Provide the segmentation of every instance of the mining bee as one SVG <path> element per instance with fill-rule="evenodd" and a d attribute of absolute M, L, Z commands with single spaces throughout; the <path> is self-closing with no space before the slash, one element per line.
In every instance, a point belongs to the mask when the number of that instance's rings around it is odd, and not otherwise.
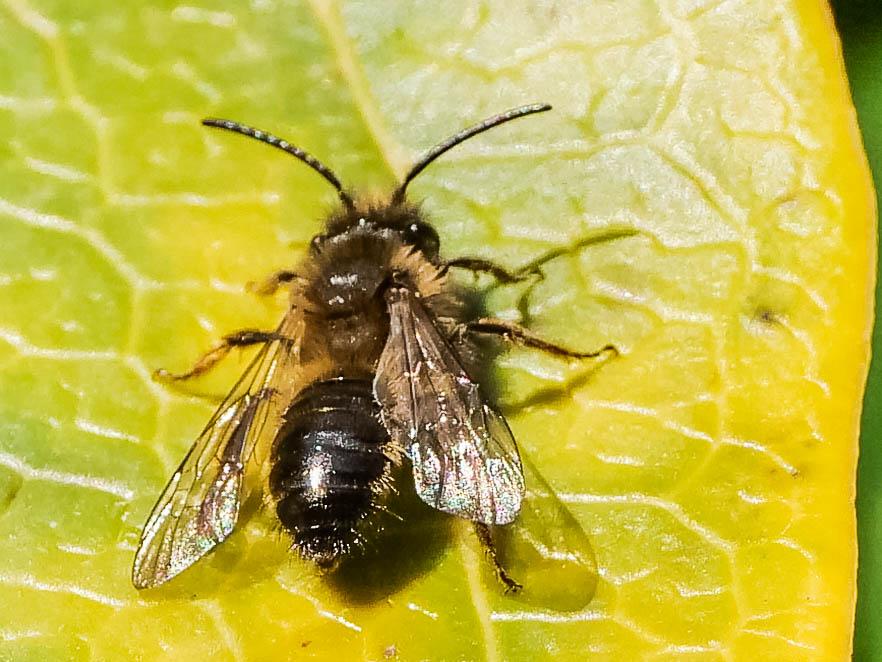
<path fill-rule="evenodd" d="M 182 375 L 158 371 L 160 378 L 180 381 L 204 374 L 233 348 L 258 345 L 259 351 L 185 456 L 159 498 L 144 527 L 134 561 L 132 580 L 137 589 L 158 586 L 182 572 L 226 539 L 235 529 L 246 490 L 244 477 L 259 447 L 268 449 L 268 491 L 278 519 L 301 556 L 327 568 L 360 547 L 371 530 L 373 517 L 396 491 L 392 470 L 409 462 L 416 494 L 432 508 L 472 521 L 488 557 L 507 589 L 520 589 L 497 556 L 496 533 L 501 530 L 520 550 L 514 555 L 540 563 L 573 563 L 582 569 L 589 600 L 596 578 L 593 551 L 581 527 L 519 452 L 507 421 L 487 400 L 466 359 L 466 347 L 474 335 L 497 336 L 509 342 L 572 359 L 616 354 L 612 345 L 595 352 L 574 352 L 545 341 L 513 323 L 490 318 L 462 319 L 462 306 L 447 273 L 454 268 L 488 274 L 505 283 L 529 277 L 477 258 L 441 259 L 438 233 L 406 195 L 408 184 L 438 157 L 469 138 L 512 120 L 551 109 L 546 103 L 515 108 L 465 129 L 432 148 L 415 164 L 385 204 L 370 204 L 350 196 L 333 173 L 309 153 L 271 134 L 225 119 L 204 119 L 204 125 L 238 133 L 282 150 L 310 166 L 336 189 L 341 204 L 310 243 L 309 256 L 294 270 L 276 273 L 259 288 L 268 295 L 284 285 L 290 288 L 290 306 L 276 330 L 245 330 L 230 334 Z"/>

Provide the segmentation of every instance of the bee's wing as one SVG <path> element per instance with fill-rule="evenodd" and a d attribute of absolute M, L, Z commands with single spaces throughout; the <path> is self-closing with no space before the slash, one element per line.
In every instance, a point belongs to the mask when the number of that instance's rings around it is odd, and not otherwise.
<path fill-rule="evenodd" d="M 299 361 L 299 341 L 302 324 L 295 318 L 284 320 L 279 329 L 279 338 L 264 345 L 196 440 L 164 489 L 145 524 L 133 565 L 132 580 L 136 588 L 152 587 L 164 583 L 190 566 L 229 536 L 235 527 L 240 507 L 245 466 L 264 430 L 274 431 L 273 422 L 283 413 L 281 409 L 288 400 L 290 383 Z"/>
<path fill-rule="evenodd" d="M 439 332 L 432 317 L 414 294 L 405 287 L 390 288 L 386 296 L 390 319 L 390 333 L 378 364 L 374 387 L 386 427 L 393 439 L 407 451 L 412 463 L 416 490 L 422 500 L 436 509 L 487 524 L 506 524 L 512 522 L 519 512 L 524 492 L 524 478 L 516 444 L 504 418 L 483 401 L 477 385 L 470 379 L 451 345 Z"/>
<path fill-rule="evenodd" d="M 521 458 L 526 482 L 526 494 L 518 517 L 514 523 L 494 530 L 493 535 L 502 564 L 509 573 L 525 586 L 517 597 L 536 606 L 561 611 L 574 611 L 583 608 L 593 597 L 598 579 L 596 559 L 589 537 L 578 521 L 531 462 L 529 457 L 523 454 Z"/>

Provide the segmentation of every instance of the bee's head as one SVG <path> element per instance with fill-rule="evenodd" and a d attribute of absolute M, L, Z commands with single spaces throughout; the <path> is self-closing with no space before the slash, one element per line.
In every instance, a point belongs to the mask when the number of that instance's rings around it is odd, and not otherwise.
<path fill-rule="evenodd" d="M 440 241 L 438 233 L 423 216 L 418 207 L 405 201 L 400 203 L 392 203 L 354 207 L 350 209 L 343 207 L 328 219 L 325 233 L 316 236 L 312 239 L 311 250 L 315 253 L 321 250 L 322 245 L 330 239 L 351 233 L 373 233 L 388 237 L 396 236 L 402 244 L 412 247 L 420 251 L 430 260 L 439 257 Z"/>

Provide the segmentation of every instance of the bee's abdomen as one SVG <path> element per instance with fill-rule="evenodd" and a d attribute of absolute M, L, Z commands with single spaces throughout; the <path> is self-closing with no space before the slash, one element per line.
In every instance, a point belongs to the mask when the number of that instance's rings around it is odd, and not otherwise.
<path fill-rule="evenodd" d="M 367 380 L 338 379 L 314 383 L 302 391 L 285 414 L 285 421 L 275 440 L 269 488 L 277 501 L 276 511 L 281 523 L 291 534 L 302 555 L 322 565 L 328 565 L 360 541 L 359 527 L 375 507 L 374 501 L 388 473 L 389 460 L 383 449 L 389 437 L 379 418 L 379 408 L 374 399 L 371 382 Z"/>

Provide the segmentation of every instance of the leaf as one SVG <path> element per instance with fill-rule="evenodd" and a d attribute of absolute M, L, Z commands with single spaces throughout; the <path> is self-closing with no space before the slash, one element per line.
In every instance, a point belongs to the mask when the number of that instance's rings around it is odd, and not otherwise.
<path fill-rule="evenodd" d="M 877 442 L 882 432 L 882 327 L 879 321 L 882 310 L 877 306 L 872 352 L 875 358 L 870 368 L 862 419 L 860 460 L 858 474 L 857 507 L 860 557 L 856 627 L 854 645 L 854 660 L 875 660 L 882 650 L 882 624 L 876 616 L 873 599 L 882 589 L 882 530 L 877 526 L 882 510 L 882 448 Z M 876 2 L 833 2 L 842 35 L 845 59 L 871 167 L 877 182 L 882 178 L 882 84 L 875 65 L 882 56 L 882 7 Z M 881 282 L 876 283 L 876 301 L 882 300 L 880 293 Z"/>
<path fill-rule="evenodd" d="M 194 5 L 3 0 L 0 10 L 0 311 L 0 655 L 15 659 L 341 659 L 719 659 L 840 659 L 849 652 L 855 576 L 854 477 L 860 398 L 867 367 L 875 223 L 872 193 L 829 12 L 821 1 L 594 0 L 588 3 L 401 3 L 255 2 Z M 322 159 L 357 190 L 386 192 L 420 151 L 467 124 L 516 104 L 548 100 L 556 111 L 487 134 L 437 162 L 411 190 L 435 220 L 447 255 L 481 255 L 513 267 L 544 257 L 542 282 L 490 291 L 487 306 L 560 343 L 590 350 L 612 341 L 624 355 L 594 370 L 517 350 L 495 362 L 501 400 L 520 443 L 591 536 L 601 574 L 595 599 L 580 611 L 541 610 L 504 595 L 488 576 L 467 526 L 441 518 L 411 532 L 394 557 L 365 568 L 355 582 L 331 582 L 294 557 L 269 517 L 255 512 L 227 543 L 165 589 L 139 594 L 129 584 L 129 568 L 140 527 L 169 474 L 212 410 L 211 401 L 151 382 L 153 367 L 184 368 L 226 331 L 272 325 L 285 303 L 255 299 L 242 286 L 300 258 L 334 195 L 316 174 L 264 146 L 201 129 L 201 116 L 227 116 L 287 136 Z M 199 389 L 220 396 L 246 364 L 232 357 Z M 624 236 L 614 241 L 591 241 L 612 229 Z"/>

